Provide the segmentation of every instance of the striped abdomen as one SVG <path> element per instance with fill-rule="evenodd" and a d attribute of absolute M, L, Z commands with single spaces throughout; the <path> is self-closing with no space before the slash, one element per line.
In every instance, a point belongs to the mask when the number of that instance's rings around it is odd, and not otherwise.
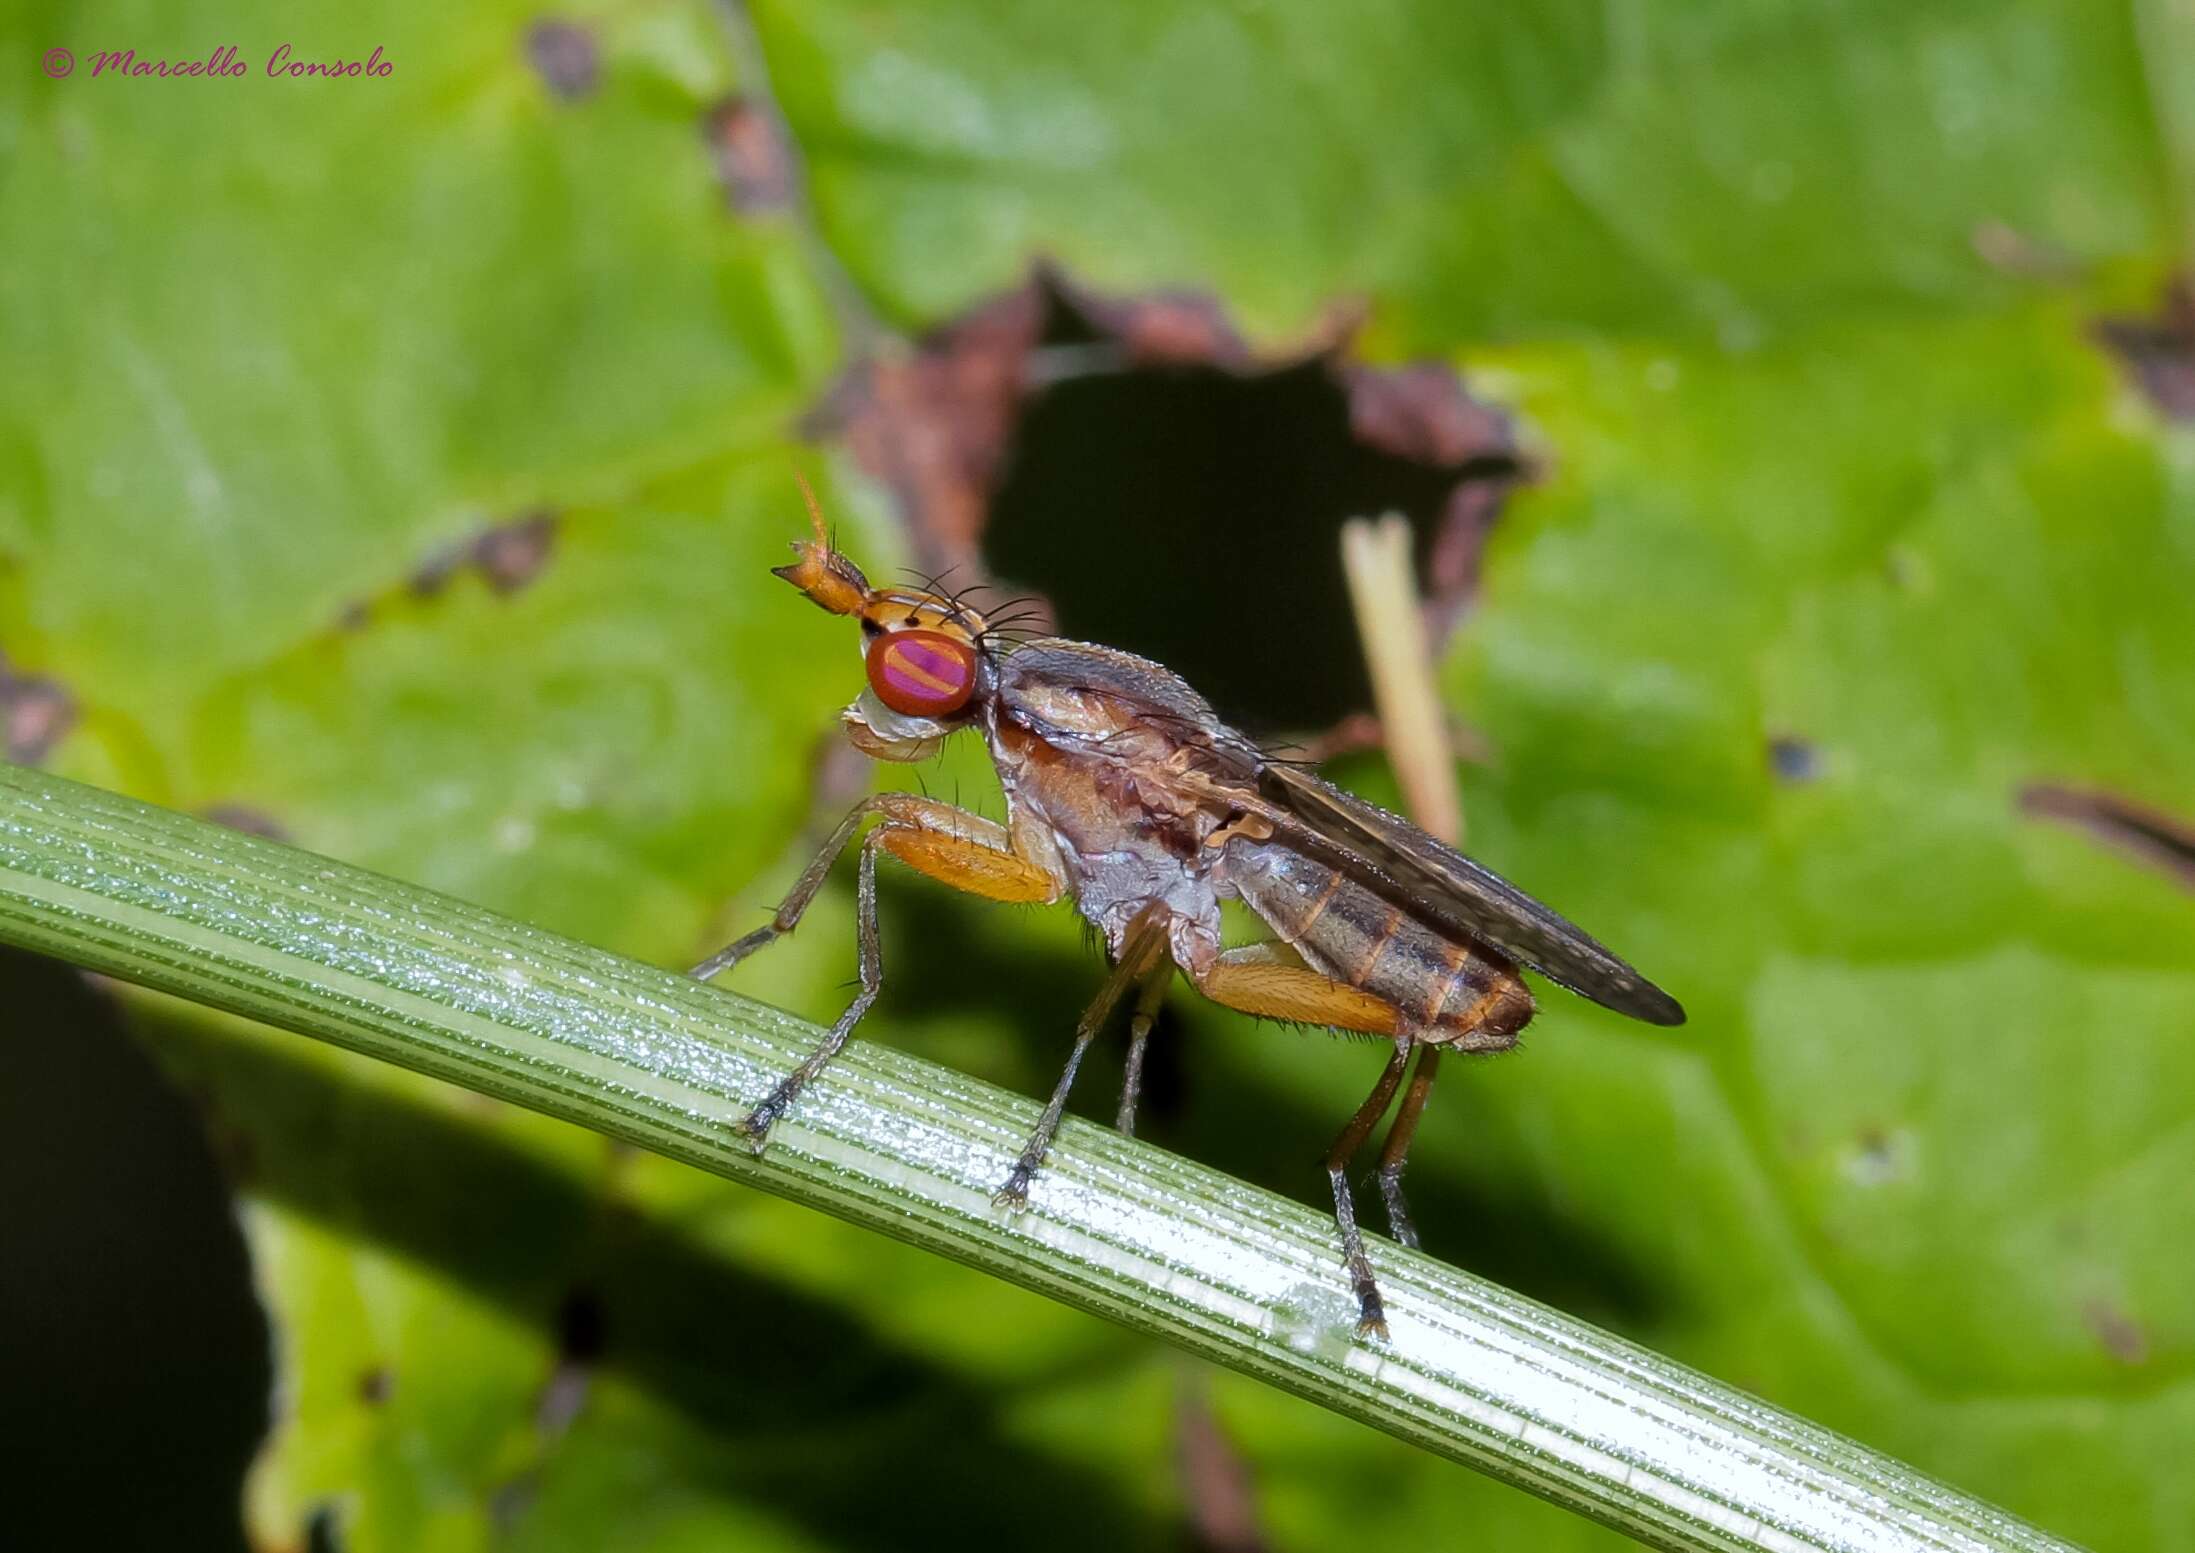
<path fill-rule="evenodd" d="M 1225 873 L 1247 905 L 1316 970 L 1394 1005 L 1419 1032 L 1420 1039 L 1466 1046 L 1506 1047 L 1533 1014 L 1533 1000 L 1510 962 L 1489 949 L 1429 927 L 1393 901 L 1323 863 L 1271 842 L 1237 837 L 1226 844 Z"/>

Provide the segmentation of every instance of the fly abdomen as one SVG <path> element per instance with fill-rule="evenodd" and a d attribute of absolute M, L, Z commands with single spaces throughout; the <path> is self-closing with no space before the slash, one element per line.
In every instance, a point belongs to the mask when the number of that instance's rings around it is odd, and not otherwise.
<path fill-rule="evenodd" d="M 1532 998 L 1509 962 L 1476 943 L 1458 940 L 1422 922 L 1403 906 L 1326 863 L 1268 841 L 1237 837 L 1226 843 L 1226 873 L 1247 905 L 1316 970 L 1391 1004 L 1423 1032 L 1421 1038 L 1438 1042 L 1445 1033 L 1483 1038 L 1488 1045 L 1506 1045 L 1532 1014 Z"/>

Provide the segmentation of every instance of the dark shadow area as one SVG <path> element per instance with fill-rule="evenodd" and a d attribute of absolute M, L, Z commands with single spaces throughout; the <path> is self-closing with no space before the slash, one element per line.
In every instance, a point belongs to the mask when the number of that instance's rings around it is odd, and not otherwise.
<path fill-rule="evenodd" d="M 111 1001 L 71 968 L 9 949 L 0 951 L 0 1310 L 0 1514 L 10 1547 L 243 1550 L 240 1483 L 266 1429 L 271 1380 L 269 1336 L 228 1192 L 191 1108 L 124 1032 Z"/>
<path fill-rule="evenodd" d="M 1037 910 L 1071 912 L 1071 906 L 1031 907 L 986 902 L 912 875 L 894 862 L 878 870 L 879 922 L 885 981 L 878 1008 L 887 1018 L 983 1017 L 997 1019 L 1025 1034 L 1035 1050 L 1050 1038 L 1064 1062 L 1077 1021 L 1105 977 L 1107 960 L 1094 940 L 1075 950 L 1030 944 L 1009 929 L 1023 914 Z M 1048 1084 L 1054 1071 L 1049 1054 L 1037 1061 Z M 845 882 L 834 879 L 832 888 L 849 889 Z M 853 945 L 846 950 L 851 969 Z"/>
<path fill-rule="evenodd" d="M 158 1017 L 157 1041 L 178 1070 L 218 1078 L 220 1135 L 246 1145 L 253 1192 L 359 1239 L 423 1262 L 556 1336 L 560 1356 L 544 1374 L 535 1417 L 551 1436 L 584 1406 L 585 1374 L 594 1366 L 616 1367 L 682 1411 L 730 1452 L 732 1488 L 803 1527 L 821 1545 L 885 1549 L 924 1545 L 1019 1546 L 1034 1525 L 1058 1548 L 1163 1546 L 1178 1533 L 1123 1503 L 1109 1481 L 1015 1441 L 1001 1425 L 994 1395 L 880 1339 L 844 1314 L 751 1275 L 664 1225 L 641 1217 L 436 1110 L 345 1086 L 325 1068 L 227 1038 L 182 1015 Z M 368 1409 L 406 1385 L 395 1355 L 360 1378 L 359 1407 Z M 523 1476 L 497 1498 L 497 1512 L 521 1520 L 532 1493 Z"/>
<path fill-rule="evenodd" d="M 1030 400 L 1017 426 L 982 542 L 989 570 L 1009 593 L 1034 587 L 1057 606 L 1059 632 L 1153 657 L 1185 677 L 1227 718 L 1259 737 L 1323 729 L 1371 702 L 1340 563 L 1338 531 L 1345 519 L 1401 510 L 1428 547 L 1457 485 L 1458 473 L 1368 447 L 1353 433 L 1348 395 L 1323 360 L 1281 369 L 1253 374 L 1200 365 L 1150 366 L 1065 379 Z M 1043 341 L 1054 350 L 1088 345 L 1096 335 L 1056 306 Z"/>
<path fill-rule="evenodd" d="M 1498 1195 L 1470 1181 L 1430 1129 L 1420 1134 L 1405 1177 L 1406 1192 L 1426 1253 L 1587 1321 L 1636 1336 L 1675 1317 L 1662 1292 L 1639 1267 L 1588 1226 L 1569 1219 L 1540 1194 Z M 1246 1041 L 1333 1040 L 1327 1033 L 1261 1024 L 1254 1036 L 1213 1035 L 1182 1019 L 1180 1039 L 1211 1043 L 1178 1055 L 1192 1096 L 1171 1126 L 1162 1120 L 1147 1130 L 1152 1141 L 1327 1212 L 1331 1205 L 1320 1157 L 1376 1079 L 1385 1048 L 1368 1043 L 1328 1106 L 1307 1105 L 1300 1095 L 1267 1081 L 1257 1068 L 1258 1048 Z M 1464 1058 L 1445 1063 L 1431 1108 L 1451 1114 L 1479 1103 L 1468 1090 L 1487 1084 L 1530 1081 L 1518 1063 Z M 1387 1233 L 1373 1174 L 1381 1131 L 1353 1171 L 1360 1219 L 1371 1231 Z"/>
<path fill-rule="evenodd" d="M 1258 1061 L 1268 1042 L 1338 1039 L 1326 1033 L 1262 1023 L 1253 1031 L 1211 1032 L 1207 1021 L 1185 1016 L 1197 995 L 1177 978 L 1149 1048 L 1138 1133 L 1159 1145 L 1327 1212 L 1331 1205 L 1319 1158 L 1376 1078 L 1382 1051 L 1369 1042 L 1353 1042 L 1363 1057 L 1327 1107 L 1314 1106 L 1263 1077 Z M 1074 1024 L 1102 978 L 1103 956 L 1094 945 L 1084 954 L 1031 951 L 983 931 L 977 915 L 1009 909 L 942 894 L 934 885 L 880 875 L 887 975 L 883 1006 L 895 1015 L 948 1016 L 957 1011 L 1000 1018 L 1029 1042 L 1023 1087 L 1032 1100 L 1042 1100 L 1065 1057 Z M 1576 1315 L 1635 1333 L 1671 1316 L 1645 1275 L 1586 1226 L 1567 1219 L 1543 1199 L 1500 1196 L 1475 1187 L 1440 1151 L 1437 1128 L 1414 1152 L 1406 1186 L 1427 1249 L 1434 1255 Z M 1124 1015 L 1089 1055 L 1069 1108 L 1072 1114 L 1110 1125 L 1115 1115 L 1126 1042 Z M 1462 1060 L 1448 1063 L 1432 1105 L 1443 1115 L 1472 1108 L 1478 1086 L 1531 1080 L 1515 1061 Z M 1361 1156 L 1360 1204 L 1371 1226 L 1384 1230 L 1376 1191 L 1368 1183 L 1377 1147 Z"/>

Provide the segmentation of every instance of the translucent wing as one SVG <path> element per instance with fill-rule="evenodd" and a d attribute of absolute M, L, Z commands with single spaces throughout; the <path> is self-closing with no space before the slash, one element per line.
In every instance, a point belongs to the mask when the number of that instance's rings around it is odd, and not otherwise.
<path fill-rule="evenodd" d="M 1660 1026 L 1682 1025 L 1686 1014 L 1676 1001 L 1580 929 L 1490 871 L 1396 816 L 1299 769 L 1267 762 L 1257 776 L 1261 795 L 1301 823 L 1345 861 L 1366 864 L 1407 891 L 1413 902 L 1450 927 L 1492 945 L 1571 990 L 1620 1013 Z"/>

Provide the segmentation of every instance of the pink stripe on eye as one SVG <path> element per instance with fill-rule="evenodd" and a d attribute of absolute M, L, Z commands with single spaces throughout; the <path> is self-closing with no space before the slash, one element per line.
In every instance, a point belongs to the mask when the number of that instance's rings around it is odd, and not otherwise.
<path fill-rule="evenodd" d="M 970 698 L 974 674 L 974 653 L 967 644 L 941 634 L 923 631 L 901 631 L 876 642 L 868 658 L 870 683 L 887 706 L 910 715 L 935 715 L 956 710 Z"/>

